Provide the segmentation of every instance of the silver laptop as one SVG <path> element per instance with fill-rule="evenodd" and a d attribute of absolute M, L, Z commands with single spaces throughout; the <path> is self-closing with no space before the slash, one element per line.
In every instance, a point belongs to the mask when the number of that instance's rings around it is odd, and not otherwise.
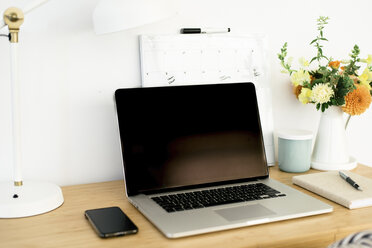
<path fill-rule="evenodd" d="M 253 83 L 225 84 L 123 89 L 118 89 L 115 94 L 124 168 L 124 174 L 127 196 L 130 202 L 168 238 L 174 238 L 289 219 L 331 212 L 333 207 L 270 178 L 265 154 L 255 88 Z"/>

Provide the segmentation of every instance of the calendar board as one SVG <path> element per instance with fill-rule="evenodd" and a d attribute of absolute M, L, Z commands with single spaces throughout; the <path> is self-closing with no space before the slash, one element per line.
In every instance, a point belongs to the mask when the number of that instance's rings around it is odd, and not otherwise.
<path fill-rule="evenodd" d="M 249 82 L 255 83 L 258 100 L 260 115 L 264 137 L 264 141 L 268 164 L 275 165 L 275 152 L 273 136 L 273 121 L 272 114 L 271 93 L 269 81 L 269 72 L 267 56 L 267 44 L 265 36 L 261 35 L 245 36 L 237 36 L 222 34 L 186 34 L 181 35 L 140 35 L 141 76 L 143 87 L 162 86 L 172 86 L 181 85 Z"/>

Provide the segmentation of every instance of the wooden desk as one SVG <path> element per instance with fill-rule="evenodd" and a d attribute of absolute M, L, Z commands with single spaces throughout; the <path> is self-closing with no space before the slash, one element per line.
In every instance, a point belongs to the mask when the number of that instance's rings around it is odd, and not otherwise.
<path fill-rule="evenodd" d="M 349 210 L 341 206 L 293 185 L 291 181 L 292 176 L 299 175 L 280 172 L 277 167 L 270 167 L 271 177 L 324 201 L 334 207 L 334 212 L 326 214 L 230 230 L 172 240 L 166 238 L 125 199 L 123 181 L 118 181 L 81 185 L 62 187 L 65 200 L 64 204 L 56 210 L 46 214 L 32 217 L 17 219 L 0 219 L 0 247 L 118 247 L 122 248 L 139 247 L 225 247 L 325 247 L 336 240 L 357 231 L 372 229 L 372 207 L 353 210 Z M 83 215 L 84 211 L 88 209 L 99 208 L 110 206 L 118 206 L 123 209 L 139 228 L 139 234 L 107 239 L 102 239 L 97 236 Z M 372 178 L 372 168 L 359 165 L 353 172 Z M 312 170 L 307 173 L 317 172 Z"/>

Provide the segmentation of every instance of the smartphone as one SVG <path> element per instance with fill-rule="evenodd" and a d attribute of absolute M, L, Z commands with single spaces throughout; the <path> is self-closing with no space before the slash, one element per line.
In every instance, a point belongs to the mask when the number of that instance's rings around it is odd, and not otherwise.
<path fill-rule="evenodd" d="M 129 218 L 119 207 L 107 207 L 109 208 L 104 208 L 88 210 L 85 211 L 85 216 L 91 224 L 99 236 L 103 238 L 121 236 L 130 234 L 134 234 L 138 232 L 138 228 Z"/>

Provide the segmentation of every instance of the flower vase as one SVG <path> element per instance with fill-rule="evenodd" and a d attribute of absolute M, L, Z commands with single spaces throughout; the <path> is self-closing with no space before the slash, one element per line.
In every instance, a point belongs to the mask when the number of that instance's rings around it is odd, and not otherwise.
<path fill-rule="evenodd" d="M 349 155 L 348 147 L 343 116 L 343 112 L 340 107 L 335 106 L 331 106 L 322 113 L 319 125 L 311 160 L 311 168 L 319 170 L 351 170 L 357 166 L 356 159 Z"/>

